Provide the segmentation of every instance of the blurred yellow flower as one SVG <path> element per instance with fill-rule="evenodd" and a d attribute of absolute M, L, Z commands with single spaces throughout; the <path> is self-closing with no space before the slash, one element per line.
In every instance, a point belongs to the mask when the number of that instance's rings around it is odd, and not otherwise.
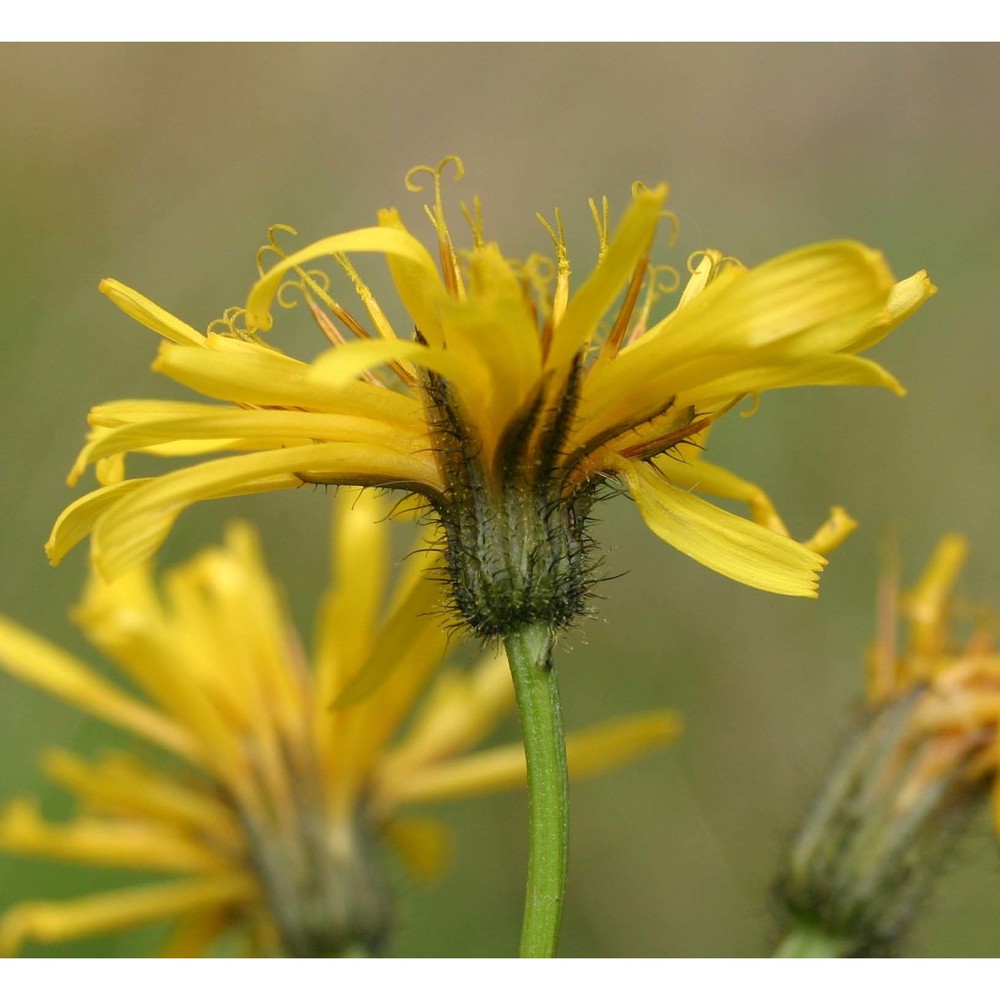
<path fill-rule="evenodd" d="M 26 800 L 13 801 L 0 816 L 0 849 L 92 864 L 170 874 L 173 878 L 73 900 L 18 903 L 0 919 L 0 953 L 13 954 L 27 941 L 57 942 L 169 918 L 176 922 L 165 955 L 204 955 L 222 933 L 237 927 L 252 954 L 322 955 L 378 950 L 387 929 L 391 904 L 381 875 L 380 842 L 388 843 L 415 874 L 432 877 L 448 859 L 447 832 L 431 819 L 398 815 L 402 807 L 523 785 L 524 753 L 518 744 L 471 752 L 513 706 L 513 686 L 503 653 L 488 655 L 470 672 L 449 667 L 432 680 L 449 642 L 435 614 L 442 590 L 425 572 L 434 560 L 426 553 L 413 556 L 400 583 L 387 595 L 388 548 L 387 507 L 369 492 L 342 490 L 336 501 L 331 584 L 320 605 L 311 666 L 260 555 L 257 536 L 244 522 L 231 525 L 224 544 L 167 573 L 158 591 L 147 564 L 138 564 L 109 584 L 94 576 L 74 619 L 114 664 L 137 696 L 9 620 L 0 620 L 0 664 L 9 674 L 32 683 L 181 760 L 173 770 L 156 763 L 157 753 L 112 752 L 94 763 L 59 749 L 44 755 L 46 775 L 77 798 L 81 815 L 67 823 L 51 824 Z M 651 712 L 587 729 L 568 739 L 570 769 L 579 776 L 597 772 L 671 739 L 679 724 L 671 713 Z M 355 677 L 364 677 L 367 689 L 345 698 Z"/>
<path fill-rule="evenodd" d="M 965 826 L 993 790 L 994 816 L 1000 833 L 1000 789 L 997 782 L 1000 711 L 1000 656 L 996 644 L 996 615 L 958 606 L 953 594 L 968 548 L 963 536 L 944 535 L 916 587 L 900 595 L 895 563 L 885 575 L 880 589 L 878 634 L 869 655 L 868 690 L 869 711 L 860 720 L 831 768 L 786 857 L 774 889 L 786 936 L 776 955 L 787 957 L 849 957 L 893 954 Z M 901 618 L 908 634 L 901 648 L 896 635 Z M 963 617 L 967 628 L 956 627 Z"/>
<path fill-rule="evenodd" d="M 968 543 L 962 535 L 950 534 L 942 537 L 917 585 L 900 597 L 893 573 L 887 573 L 881 589 L 879 634 L 869 654 L 868 699 L 876 707 L 907 696 L 918 698 L 911 718 L 909 738 L 922 752 L 900 793 L 897 809 L 902 813 L 929 787 L 947 778 L 973 788 L 985 780 L 993 780 L 995 822 L 1000 833 L 1000 783 L 997 779 L 1000 714 L 1000 654 L 996 642 L 996 613 L 979 611 L 975 624 L 963 637 L 956 625 L 955 587 L 968 552 Z M 901 616 L 908 634 L 902 650 L 898 649 L 897 618 Z"/>
<path fill-rule="evenodd" d="M 267 251 L 280 257 L 251 290 L 246 309 L 226 312 L 221 332 L 200 333 L 124 285 L 107 279 L 100 289 L 125 312 L 166 339 L 153 368 L 192 389 L 230 405 L 125 400 L 95 407 L 90 437 L 71 474 L 71 483 L 94 461 L 104 486 L 71 505 L 60 518 L 46 547 L 53 563 L 91 531 L 94 563 L 109 577 L 156 550 L 182 510 L 196 501 L 319 482 L 394 487 L 423 496 L 441 525 L 456 610 L 480 634 L 509 634 L 526 623 L 566 624 L 584 609 L 596 562 L 586 529 L 591 506 L 605 483 L 624 482 L 653 533 L 726 577 L 775 593 L 814 597 L 824 552 L 854 526 L 841 510 L 805 546 L 793 540 L 761 488 L 700 458 L 709 426 L 744 398 L 772 388 L 805 385 L 877 385 L 902 393 L 897 381 L 876 363 L 858 356 L 921 306 L 936 290 L 922 271 L 897 284 L 880 253 L 847 240 L 804 246 L 751 269 L 712 249 L 694 255 L 676 308 L 659 321 L 651 318 L 657 300 L 681 284 L 676 270 L 651 265 L 652 246 L 668 188 L 635 186 L 631 205 L 611 237 L 607 202 L 591 205 L 601 245 L 597 265 L 573 293 L 561 219 L 545 224 L 555 244 L 555 262 L 536 254 L 514 263 L 486 238 L 478 199 L 463 210 L 472 230 L 472 248 L 455 249 L 440 198 L 442 170 L 461 161 L 450 157 L 437 166 L 411 170 L 406 186 L 417 192 L 422 171 L 434 181 L 434 205 L 426 209 L 437 234 L 438 261 L 390 209 L 380 212 L 378 226 L 337 234 L 286 256 L 272 231 Z M 272 301 L 287 305 L 294 285 L 333 347 L 308 364 L 290 358 L 259 337 L 272 326 Z M 414 335 L 400 337 L 347 255 L 383 255 Z M 131 450 L 178 457 L 239 450 L 250 453 L 208 461 L 149 479 L 124 479 L 123 456 Z M 307 268 L 318 258 L 333 258 L 368 313 L 367 327 L 335 298 L 327 274 Z M 692 490 L 749 505 L 750 521 L 698 498 Z"/>

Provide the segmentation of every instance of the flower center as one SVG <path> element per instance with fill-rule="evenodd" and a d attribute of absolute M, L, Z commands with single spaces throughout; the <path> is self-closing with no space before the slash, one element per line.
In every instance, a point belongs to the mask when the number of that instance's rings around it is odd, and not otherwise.
<path fill-rule="evenodd" d="M 247 822 L 253 859 L 267 900 L 267 909 L 276 923 L 283 948 L 289 957 L 338 957 L 358 953 L 377 954 L 389 931 L 391 903 L 373 848 L 374 836 L 361 819 L 332 825 L 312 804 L 302 804 L 288 829 L 262 829 L 256 824 Z"/>

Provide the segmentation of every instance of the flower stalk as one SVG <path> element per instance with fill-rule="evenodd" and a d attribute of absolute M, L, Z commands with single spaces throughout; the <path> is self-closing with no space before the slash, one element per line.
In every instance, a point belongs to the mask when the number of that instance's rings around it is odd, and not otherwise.
<path fill-rule="evenodd" d="M 774 958 L 836 958 L 845 957 L 850 951 L 850 941 L 832 933 L 820 926 L 808 923 L 799 923 L 790 929 L 774 953 Z"/>
<path fill-rule="evenodd" d="M 557 680 L 551 657 L 551 632 L 546 624 L 527 625 L 505 637 L 505 645 L 515 688 L 524 741 L 529 795 L 529 861 L 520 953 L 522 958 L 554 957 L 558 941 L 566 881 L 569 825 L 567 763 Z"/>

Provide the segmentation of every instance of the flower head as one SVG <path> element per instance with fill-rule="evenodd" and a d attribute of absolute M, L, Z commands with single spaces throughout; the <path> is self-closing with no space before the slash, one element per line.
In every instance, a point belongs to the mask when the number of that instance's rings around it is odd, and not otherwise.
<path fill-rule="evenodd" d="M 985 779 L 994 780 L 998 766 L 1000 711 L 1000 653 L 996 641 L 996 613 L 966 608 L 956 602 L 954 591 L 969 548 L 964 536 L 950 533 L 941 539 L 917 584 L 901 598 L 891 571 L 881 585 L 879 635 L 869 654 L 868 699 L 877 708 L 909 697 L 915 703 L 909 737 L 921 750 L 921 761 L 902 790 L 899 806 L 903 810 L 918 793 L 944 778 L 974 789 Z M 896 616 L 901 616 L 908 634 L 902 651 L 897 648 Z M 996 826 L 1000 833 L 1000 785 L 994 797 Z"/>
<path fill-rule="evenodd" d="M 430 557 L 420 554 L 388 595 L 386 506 L 370 493 L 339 495 L 332 546 L 333 580 L 321 603 L 311 665 L 265 568 L 254 531 L 243 522 L 230 526 L 225 543 L 170 571 L 158 589 L 146 564 L 137 564 L 110 584 L 94 577 L 75 618 L 137 694 L 132 693 L 15 624 L 0 618 L 0 664 L 10 673 L 47 690 L 178 759 L 173 769 L 140 752 L 112 752 L 93 763 L 61 750 L 44 755 L 47 776 L 75 796 L 81 815 L 67 824 L 48 823 L 26 799 L 10 803 L 0 816 L 0 849 L 170 876 L 157 882 L 69 901 L 21 903 L 0 917 L 0 953 L 14 953 L 28 940 L 55 942 L 169 918 L 177 924 L 167 954 L 202 954 L 229 928 L 246 932 L 250 952 L 319 955 L 378 949 L 392 920 L 379 852 L 388 844 L 416 874 L 432 875 L 447 858 L 447 832 L 431 819 L 399 814 L 405 806 L 523 785 L 524 753 L 517 744 L 472 752 L 514 705 L 510 674 L 503 654 L 488 655 L 470 672 L 448 667 L 435 678 L 447 641 L 432 612 L 441 599 L 440 586 L 424 573 Z M 678 728 L 670 713 L 653 712 L 600 725 L 570 737 L 568 754 L 576 775 L 597 772 L 667 740 Z"/>
<path fill-rule="evenodd" d="M 592 504 L 607 483 L 624 483 L 653 532 L 686 554 L 734 580 L 777 593 L 814 597 L 825 551 L 854 526 L 840 509 L 807 545 L 794 542 L 762 489 L 700 457 L 711 424 L 745 398 L 773 388 L 802 385 L 878 385 L 902 392 L 896 380 L 876 363 L 858 356 L 918 308 L 935 290 L 924 271 L 896 284 L 881 254 L 853 241 L 804 246 L 751 269 L 712 249 L 689 260 L 690 277 L 673 311 L 655 320 L 657 301 L 681 284 L 676 271 L 650 264 L 667 188 L 634 186 L 632 203 L 612 236 L 607 203 L 591 205 L 599 236 L 598 263 L 575 289 L 560 217 L 546 227 L 554 243 L 554 263 L 537 254 L 512 262 L 487 238 L 478 198 L 464 211 L 472 232 L 472 248 L 458 250 L 446 221 L 441 194 L 442 171 L 462 164 L 451 157 L 435 168 L 419 167 L 406 180 L 417 191 L 422 171 L 434 182 L 434 203 L 427 210 L 437 236 L 436 256 L 407 230 L 394 210 L 382 211 L 377 226 L 334 235 L 286 255 L 273 231 L 263 252 L 280 256 L 252 289 L 245 310 L 229 310 L 224 330 L 202 334 L 118 282 L 104 281 L 101 290 L 130 315 L 165 338 L 154 369 L 226 405 L 126 400 L 93 409 L 93 430 L 70 479 L 96 461 L 104 486 L 67 508 L 47 546 L 53 561 L 92 530 L 94 561 L 110 576 L 156 549 L 182 509 L 199 500 L 322 482 L 396 487 L 424 497 L 440 527 L 455 607 L 476 632 L 493 636 L 533 622 L 566 624 L 584 609 L 596 562 L 586 529 Z M 260 338 L 272 328 L 272 304 L 289 305 L 295 288 L 333 346 L 309 365 L 291 358 Z M 128 450 L 187 457 L 223 451 L 244 452 L 149 479 L 124 479 L 122 458 Z M 405 329 L 395 329 L 354 265 L 359 256 L 384 256 L 407 317 Z M 313 265 L 325 257 L 346 274 L 368 317 L 363 323 L 334 296 L 329 277 Z M 694 490 L 749 505 L 750 521 L 695 496 Z"/>
<path fill-rule="evenodd" d="M 844 954 L 875 954 L 890 950 L 907 926 L 957 836 L 994 785 L 995 821 L 1000 832 L 1000 789 L 997 785 L 1000 714 L 1000 652 L 996 648 L 995 617 L 983 615 L 960 636 L 953 593 L 967 550 L 965 539 L 953 534 L 942 538 L 917 585 L 900 599 L 895 573 L 887 574 L 880 592 L 878 637 L 869 655 L 868 712 L 844 749 L 791 848 L 777 890 L 787 920 L 818 928 L 842 943 Z M 899 613 L 909 634 L 901 650 L 896 637 Z"/>

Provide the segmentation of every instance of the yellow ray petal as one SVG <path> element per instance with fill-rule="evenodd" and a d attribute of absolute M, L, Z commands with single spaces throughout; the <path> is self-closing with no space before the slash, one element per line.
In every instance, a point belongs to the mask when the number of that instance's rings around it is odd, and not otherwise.
<path fill-rule="evenodd" d="M 97 427 L 112 428 L 151 421 L 167 421 L 177 419 L 195 419 L 202 416 L 211 418 L 223 412 L 228 412 L 229 408 L 212 403 L 201 403 L 185 401 L 148 399 L 121 399 L 107 402 L 93 406 L 88 415 L 88 424 Z"/>
<path fill-rule="evenodd" d="M 432 766 L 412 776 L 406 786 L 399 789 L 395 801 L 401 804 L 463 797 L 522 787 L 527 782 L 523 746 L 511 744 Z M 679 717 L 672 712 L 649 712 L 612 721 L 569 734 L 566 745 L 570 778 L 587 778 L 617 766 L 675 738 L 681 728 Z"/>
<path fill-rule="evenodd" d="M 166 872 L 209 872 L 231 867 L 230 861 L 174 828 L 160 824 L 117 820 L 79 819 L 62 825 L 45 823 L 34 804 L 22 799 L 10 802 L 0 816 L 0 850 L 22 854 L 37 855 L 107 866 Z"/>
<path fill-rule="evenodd" d="M 225 648 L 219 649 L 218 633 L 226 623 L 222 616 L 213 622 L 213 631 L 197 632 L 198 615 L 188 607 L 181 607 L 176 587 L 171 586 L 178 572 L 185 573 L 187 566 L 168 575 L 166 582 L 172 601 L 163 603 L 154 586 L 150 566 L 140 562 L 109 584 L 95 574 L 90 580 L 83 601 L 74 609 L 73 616 L 93 644 L 102 650 L 168 715 L 181 721 L 203 749 L 205 766 L 214 773 L 235 782 L 241 763 L 245 767 L 241 727 L 246 717 L 246 699 L 236 688 L 232 661 Z M 199 591 L 196 601 L 208 599 Z"/>
<path fill-rule="evenodd" d="M 265 406 L 280 406 L 387 419 L 407 423 L 419 423 L 421 419 L 420 407 L 415 399 L 385 388 L 357 382 L 333 390 L 328 386 L 310 380 L 310 365 L 275 354 L 257 353 L 223 354 L 163 344 L 152 369 L 202 394 L 213 398 Z"/>
<path fill-rule="evenodd" d="M 652 531 L 675 548 L 719 573 L 756 588 L 779 594 L 813 597 L 817 596 L 819 574 L 826 563 L 825 559 L 789 538 L 732 514 L 671 485 L 643 463 L 630 462 L 622 465 L 621 470 L 644 519 Z"/>
<path fill-rule="evenodd" d="M 160 457 L 192 457 L 217 452 L 255 450 L 262 450 L 262 440 L 270 442 L 278 441 L 284 445 L 311 443 L 312 439 L 285 439 L 272 437 L 266 438 L 224 438 L 184 439 L 150 444 L 130 450 Z M 109 480 L 102 478 L 101 465 L 105 462 L 120 462 L 124 468 L 124 453 L 97 461 L 97 480 L 103 484 Z"/>
<path fill-rule="evenodd" d="M 741 396 L 778 388 L 812 385 L 860 385 L 884 387 L 900 396 L 906 392 L 893 376 L 873 361 L 826 349 L 813 353 L 808 352 L 807 336 L 741 352 L 705 355 L 659 372 L 651 371 L 637 384 L 630 383 L 627 371 L 620 380 L 589 383 L 579 410 L 579 424 L 572 438 L 577 447 L 585 447 L 586 442 L 603 439 L 609 429 L 634 426 L 650 415 L 661 413 L 668 402 L 674 407 L 694 406 L 698 410 L 724 405 Z M 862 316 L 846 324 L 829 324 L 857 332 L 868 329 L 867 320 Z"/>
<path fill-rule="evenodd" d="M 199 347 L 204 346 L 205 336 L 136 291 L 113 279 L 103 279 L 99 286 L 99 291 L 106 296 L 125 313 L 149 329 L 176 343 Z"/>
<path fill-rule="evenodd" d="M 439 821 L 423 817 L 398 817 L 389 821 L 382 830 L 384 836 L 411 874 L 421 881 L 427 883 L 435 882 L 440 878 L 450 863 L 454 853 L 453 838 L 448 827 Z"/>
<path fill-rule="evenodd" d="M 125 478 L 125 460 L 123 455 L 115 455 L 110 457 L 101 459 L 96 463 L 96 475 L 98 482 L 102 485 L 110 485 L 122 482 Z"/>
<path fill-rule="evenodd" d="M 257 329 L 265 331 L 271 328 L 272 322 L 269 307 L 286 274 L 291 270 L 319 257 L 360 252 L 384 254 L 391 262 L 401 261 L 415 274 L 422 285 L 442 288 L 433 259 L 423 245 L 402 228 L 383 225 L 347 232 L 320 240 L 283 259 L 257 281 L 250 293 L 246 308 L 248 321 Z M 412 304 L 403 299 L 409 310 Z"/>
<path fill-rule="evenodd" d="M 110 511 L 120 500 L 144 486 L 156 483 L 154 476 L 141 479 L 129 480 L 102 487 L 84 496 L 65 509 L 56 522 L 45 549 L 51 563 L 56 566 L 69 550 L 91 533 L 102 515 Z M 277 475 L 256 479 L 225 490 L 215 496 L 205 497 L 209 499 L 238 496 L 283 489 L 300 488 L 302 481 L 291 475 Z"/>
<path fill-rule="evenodd" d="M 427 760 L 453 756 L 463 752 L 487 737 L 514 706 L 514 690 L 506 655 L 501 647 L 484 655 L 477 664 L 467 671 L 443 673 L 431 690 L 418 716 L 414 719 L 407 738 L 399 747 L 401 754 Z"/>
<path fill-rule="evenodd" d="M 948 637 L 948 607 L 963 566 L 968 556 L 968 540 L 958 533 L 948 533 L 940 539 L 918 582 L 904 597 L 904 610 L 910 626 L 910 648 L 914 654 L 930 657 L 940 656 L 946 645 Z"/>
<path fill-rule="evenodd" d="M 488 374 L 475 364 L 472 356 L 429 347 L 414 341 L 392 340 L 370 340 L 348 343 L 329 350 L 318 357 L 312 366 L 310 379 L 338 391 L 349 384 L 360 374 L 393 361 L 408 361 L 419 367 L 439 373 L 468 395 L 477 396 L 488 383 Z"/>
<path fill-rule="evenodd" d="M 567 735 L 567 760 L 570 776 L 576 779 L 592 777 L 619 766 L 659 746 L 673 741 L 682 732 L 683 724 L 679 715 L 669 711 L 651 711 L 608 721 Z"/>
<path fill-rule="evenodd" d="M 381 630 L 371 656 L 360 670 L 335 697 L 334 708 L 341 709 L 355 705 L 367 698 L 383 684 L 387 679 L 404 665 L 408 654 L 412 657 L 417 651 L 411 647 L 419 645 L 412 636 L 421 618 L 431 618 L 442 610 L 443 600 L 441 585 L 436 576 L 425 576 L 414 581 L 414 585 L 395 609 Z M 439 621 L 434 621 L 432 631 L 444 632 Z"/>
<path fill-rule="evenodd" d="M 708 248 L 695 255 L 699 259 L 678 301 L 677 309 L 683 308 L 696 298 L 712 282 L 717 280 L 723 269 L 728 273 L 727 280 L 731 280 L 737 274 L 747 270 L 744 266 L 727 257 L 719 250 Z"/>
<path fill-rule="evenodd" d="M 655 233 L 662 205 L 667 195 L 667 186 L 662 184 L 654 189 L 639 192 L 628 209 L 598 266 L 569 301 L 564 316 L 554 331 L 546 367 L 558 371 L 567 368 L 576 354 L 587 342 L 627 281 L 642 255 L 648 251 Z"/>
<path fill-rule="evenodd" d="M 882 254 L 854 241 L 836 241 L 802 247 L 744 271 L 726 271 L 685 307 L 665 319 L 622 353 L 622 358 L 631 356 L 675 364 L 697 353 L 742 350 L 765 345 L 856 313 L 886 307 L 894 281 Z"/>
<path fill-rule="evenodd" d="M 0 920 L 0 955 L 14 956 L 29 939 L 51 944 L 102 933 L 109 933 L 173 917 L 250 901 L 257 895 L 256 883 L 242 875 L 230 874 L 224 876 L 132 888 L 80 898 L 67 902 L 28 902 L 12 907 Z"/>
<path fill-rule="evenodd" d="M 384 788 L 391 798 L 393 789 L 405 784 L 410 773 L 433 762 L 456 756 L 482 741 L 510 711 L 514 704 L 514 690 L 506 657 L 501 648 L 488 655 L 471 671 L 448 670 L 441 673 L 423 701 L 405 740 L 392 749 L 383 760 L 375 778 L 376 798 Z"/>
<path fill-rule="evenodd" d="M 760 393 L 767 390 L 798 386 L 845 385 L 885 387 L 899 396 L 905 395 L 905 391 L 896 378 L 875 362 L 848 354 L 830 354 L 816 357 L 745 367 L 740 366 L 713 379 L 703 380 L 682 370 L 678 372 L 675 389 L 678 406 L 694 402 L 701 406 L 714 406 L 739 396 Z"/>
<path fill-rule="evenodd" d="M 909 277 L 900 281 L 895 284 L 889 297 L 888 308 L 890 313 L 892 328 L 899 323 L 913 315 L 918 308 L 931 297 L 937 293 L 939 289 L 932 283 L 926 270 L 920 270 Z"/>
<path fill-rule="evenodd" d="M 350 802 L 370 777 L 380 752 L 396 731 L 426 685 L 429 677 L 441 664 L 448 641 L 448 634 L 439 617 L 442 596 L 440 582 L 424 574 L 413 574 L 409 588 L 394 601 L 389 617 L 375 638 L 370 656 L 348 683 L 334 704 L 331 766 L 338 772 L 337 791 L 341 807 Z M 411 558 L 410 562 L 419 565 L 419 560 Z"/>
<path fill-rule="evenodd" d="M 387 263 L 397 292 L 416 329 L 427 343 L 436 348 L 445 346 L 438 313 L 439 306 L 448 299 L 448 293 L 428 252 L 414 240 L 426 256 L 422 256 L 414 250 L 416 256 L 409 258 L 399 255 L 387 255 Z M 396 209 L 378 211 L 378 220 L 381 227 L 387 232 L 400 234 L 409 240 L 413 239 L 405 228 Z"/>
<path fill-rule="evenodd" d="M 677 310 L 618 355 L 614 363 L 594 368 L 585 383 L 580 412 L 582 422 L 598 421 L 601 413 L 605 427 L 615 427 L 633 417 L 649 416 L 673 394 L 683 390 L 697 396 L 696 385 L 748 367 L 746 353 L 773 346 L 784 361 L 800 361 L 820 345 L 809 340 L 808 335 L 832 337 L 837 332 L 836 349 L 847 346 L 866 331 L 888 302 L 893 279 L 881 255 L 857 243 L 843 241 L 804 247 L 749 270 L 727 269 L 682 309 Z M 766 356 L 752 360 L 774 363 L 777 359 Z"/>
<path fill-rule="evenodd" d="M 746 503 L 753 521 L 780 534 L 789 534 L 770 498 L 762 488 L 726 469 L 700 459 L 690 458 L 681 462 L 674 462 L 665 465 L 672 483 L 681 488 L 694 489 L 713 496 Z M 808 541 L 801 543 L 807 548 L 824 556 L 837 547 L 857 528 L 858 524 L 842 507 L 833 507 L 830 516 Z"/>
<path fill-rule="evenodd" d="M 405 785 L 380 790 L 380 801 L 385 809 L 394 809 L 404 804 L 433 801 L 486 794 L 502 790 L 524 787 L 526 780 L 526 768 L 523 747 L 516 744 L 510 744 L 445 762 L 410 775 Z"/>
<path fill-rule="evenodd" d="M 197 760 L 200 754 L 189 734 L 159 713 L 100 678 L 87 667 L 68 654 L 10 621 L 0 617 L 0 666 L 13 676 L 63 699 L 92 714 L 186 758 Z"/>
<path fill-rule="evenodd" d="M 535 320 L 524 299 L 520 282 L 497 245 L 490 243 L 470 252 L 469 265 L 471 287 L 469 301 L 444 303 L 441 309 L 448 349 L 483 357 L 485 368 L 501 374 L 500 381 L 520 386 L 521 394 L 538 379 L 541 371 L 541 345 Z"/>
<path fill-rule="evenodd" d="M 690 458 L 682 462 L 674 462 L 669 465 L 670 480 L 676 486 L 686 489 L 691 489 L 728 500 L 737 500 L 749 507 L 751 520 L 783 535 L 790 534 L 770 498 L 758 485 L 719 466 L 698 458 Z M 833 507 L 828 518 L 803 545 L 823 556 L 837 548 L 859 525 L 843 507 Z"/>
<path fill-rule="evenodd" d="M 803 542 L 806 547 L 824 556 L 836 548 L 858 528 L 858 522 L 842 507 L 836 506 L 831 509 L 829 518 L 817 530 L 811 538 Z"/>
<path fill-rule="evenodd" d="M 236 823 L 231 809 L 221 803 L 218 797 L 166 777 L 163 773 L 142 763 L 130 755 L 116 754 L 92 764 L 64 750 L 50 750 L 43 756 L 42 766 L 47 776 L 91 808 L 110 814 L 158 820 L 180 827 L 194 830 L 236 852 L 243 846 L 243 833 Z"/>
<path fill-rule="evenodd" d="M 495 445 L 512 416 L 528 396 L 541 374 L 541 352 L 538 332 L 521 298 L 491 298 L 484 300 L 477 297 L 464 302 L 450 302 L 441 307 L 441 321 L 449 353 L 477 359 L 480 375 L 455 384 L 470 420 L 479 430 L 487 456 L 492 455 Z"/>
<path fill-rule="evenodd" d="M 429 446 L 420 426 L 346 415 L 283 410 L 242 409 L 237 407 L 211 407 L 190 416 L 138 421 L 130 425 L 124 424 L 95 435 L 81 452 L 70 475 L 71 485 L 90 463 L 118 453 L 141 450 L 154 453 L 187 455 L 236 447 L 255 450 L 328 441 L 393 445 L 408 439 L 415 453 Z"/>
<path fill-rule="evenodd" d="M 313 409 L 325 409 L 329 396 L 313 401 L 303 399 L 299 391 L 309 372 L 309 364 L 276 352 L 259 350 L 196 350 L 184 345 L 162 344 L 151 368 L 209 397 L 267 405 L 307 406 L 314 401 Z M 224 342 L 216 336 L 212 343 Z"/>
<path fill-rule="evenodd" d="M 692 459 L 682 462 L 671 462 L 663 465 L 672 483 L 680 488 L 697 490 L 719 498 L 734 500 L 744 503 L 748 506 L 753 521 L 771 530 L 785 535 L 789 533 L 767 493 L 759 486 L 718 465 L 699 459 Z"/>
<path fill-rule="evenodd" d="M 371 652 L 384 599 L 389 558 L 389 532 L 386 524 L 387 504 L 371 490 L 340 489 L 334 499 L 330 551 L 330 584 L 319 605 L 315 627 L 313 687 L 315 698 L 313 713 L 316 737 L 322 761 L 335 761 L 336 756 L 332 748 L 333 728 L 339 724 L 339 716 L 329 709 L 336 695 L 360 669 Z M 327 778 L 336 782 L 336 769 L 327 770 Z"/>
<path fill-rule="evenodd" d="M 844 385 L 883 387 L 902 397 L 907 392 L 893 375 L 871 360 L 840 353 L 829 353 L 813 356 L 797 356 L 778 346 L 738 355 L 723 355 L 698 359 L 659 376 L 651 375 L 626 394 L 624 383 L 615 386 L 605 383 L 602 397 L 588 394 L 579 408 L 579 422 L 570 439 L 569 448 L 587 451 L 594 441 L 605 440 L 609 432 L 641 426 L 652 415 L 664 412 L 664 407 L 692 407 L 698 412 L 726 406 L 742 396 L 759 394 L 769 390 L 799 386 Z"/>
<path fill-rule="evenodd" d="M 344 755 L 364 761 L 366 768 L 374 755 L 396 730 L 427 682 L 427 678 L 441 663 L 448 640 L 447 632 L 439 619 L 441 594 L 439 581 L 429 578 L 420 582 L 379 631 L 371 654 L 361 669 L 347 684 L 334 703 L 335 712 L 346 709 L 358 711 L 365 721 L 352 736 L 350 748 L 341 748 Z"/>
<path fill-rule="evenodd" d="M 152 480 L 147 478 L 130 480 L 104 486 L 76 500 L 61 513 L 55 523 L 45 547 L 46 555 L 53 566 L 57 565 L 72 548 L 87 536 L 100 516 L 127 495 Z"/>
<path fill-rule="evenodd" d="M 853 352 L 861 352 L 876 344 L 912 315 L 930 298 L 939 290 L 930 280 L 926 271 L 922 270 L 909 277 L 896 283 L 889 296 L 887 307 L 888 317 L 885 321 L 873 325 L 867 333 L 852 343 L 849 349 Z"/>
<path fill-rule="evenodd" d="M 189 918 L 180 920 L 167 939 L 158 949 L 155 958 L 189 958 L 208 957 L 213 943 L 233 923 L 231 911 L 224 908 L 207 910 L 200 912 Z"/>
<path fill-rule="evenodd" d="M 105 512 L 97 521 L 93 535 L 93 560 L 105 578 L 112 578 L 132 564 L 152 555 L 162 543 L 179 514 L 194 502 L 255 491 L 258 481 L 266 481 L 268 489 L 293 488 L 300 484 L 296 472 L 321 482 L 441 489 L 437 471 L 428 458 L 421 459 L 388 449 L 362 445 L 334 443 L 296 447 L 217 460 L 167 474 L 147 483 Z"/>
<path fill-rule="evenodd" d="M 187 618 L 188 607 L 194 612 L 191 618 L 195 644 L 207 651 L 221 683 L 229 676 L 233 685 L 224 688 L 229 718 L 246 720 L 238 724 L 244 742 L 255 741 L 253 764 L 277 809 L 294 810 L 289 772 L 304 764 L 306 701 L 305 654 L 296 649 L 296 638 L 273 579 L 267 574 L 257 533 L 247 522 L 235 522 L 227 527 L 225 548 L 209 550 L 190 565 L 194 573 L 178 581 L 167 579 L 178 617 Z M 180 602 L 177 593 L 187 594 Z M 209 672 L 202 665 L 201 674 Z"/>

